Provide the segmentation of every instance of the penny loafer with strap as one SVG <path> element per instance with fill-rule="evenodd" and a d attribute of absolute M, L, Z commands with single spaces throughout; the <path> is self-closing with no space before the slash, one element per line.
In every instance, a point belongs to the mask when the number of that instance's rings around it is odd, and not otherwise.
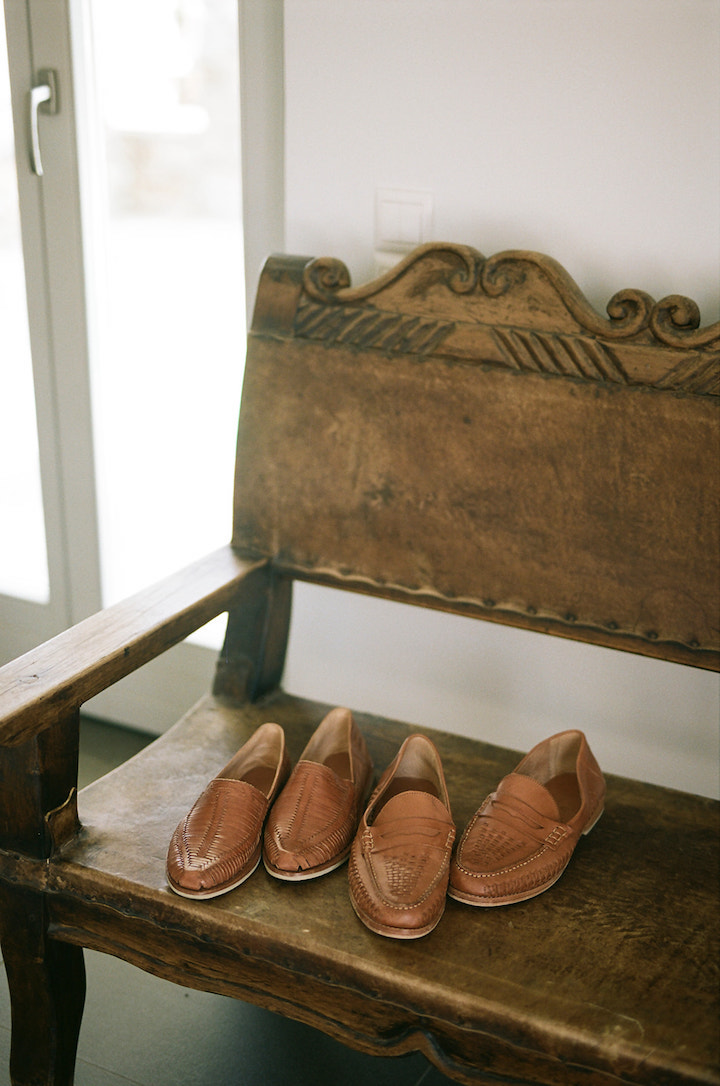
<path fill-rule="evenodd" d="M 411 735 L 402 745 L 396 757 L 381 779 L 362 819 L 352 847 L 349 871 L 350 899 L 357 916 L 373 933 L 397 939 L 415 939 L 430 933 L 441 919 L 445 907 L 450 861 L 455 832 L 440 756 L 433 743 L 424 735 Z"/>
<path fill-rule="evenodd" d="M 168 849 L 166 872 L 171 890 L 183 897 L 203 899 L 216 897 L 237 887 L 251 875 L 260 862 L 263 825 L 270 805 L 290 775 L 291 765 L 286 749 L 284 731 L 278 724 L 269 722 L 260 726 L 200 795 L 189 812 L 176 828 Z"/>
<path fill-rule="evenodd" d="M 486 799 L 466 827 L 451 864 L 449 895 L 456 900 L 475 906 L 496 906 L 515 903 L 534 897 L 551 887 L 563 873 L 582 834 L 587 834 L 603 812 L 605 791 L 604 778 L 582 731 L 571 730 L 554 735 L 535 746 Z"/>
<path fill-rule="evenodd" d="M 336 707 L 321 721 L 304 750 L 290 778 L 271 810 L 264 830 L 263 861 L 266 869 L 273 877 L 287 881 L 302 881 L 318 877 L 335 869 L 346 861 L 362 810 L 373 781 L 373 764 L 364 739 L 349 710 Z"/>

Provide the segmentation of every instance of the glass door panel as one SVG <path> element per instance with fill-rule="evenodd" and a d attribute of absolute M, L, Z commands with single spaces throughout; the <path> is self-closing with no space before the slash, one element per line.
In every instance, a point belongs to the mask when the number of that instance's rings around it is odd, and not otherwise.
<path fill-rule="evenodd" d="M 28 316 L 20 225 L 11 97 L 4 23 L 0 17 L 0 348 L 2 360 L 0 367 L 0 593 L 40 603 L 49 601 L 49 583 Z"/>
<path fill-rule="evenodd" d="M 100 336 L 91 364 L 100 561 L 103 605 L 114 603 L 227 542 L 231 535 L 233 471 L 245 344 L 245 308 L 240 147 L 238 0 L 89 0 L 95 90 L 87 96 L 96 104 L 94 171 L 97 193 L 86 209 L 95 250 L 102 252 L 102 276 L 89 295 Z M 222 616 L 192 638 L 91 701 L 86 711 L 148 730 L 162 730 L 209 687 L 226 620 Z"/>
<path fill-rule="evenodd" d="M 243 249 L 241 218 L 237 0 L 121 0 L 92 0 L 94 63 L 101 136 L 100 174 L 104 179 L 103 221 L 94 225 L 105 251 L 103 294 L 96 299 L 104 318 L 104 335 L 91 369 L 93 396 L 103 602 L 110 604 L 222 544 L 230 539 L 234 456 L 245 341 Z"/>
<path fill-rule="evenodd" d="M 7 314 L 0 384 L 0 440 L 7 434 L 0 470 L 0 540 L 19 539 L 23 558 L 38 557 L 35 581 L 23 584 L 15 551 L 0 551 L 0 566 L 10 585 L 0 584 L 0 662 L 11 659 L 71 624 L 227 541 L 231 530 L 233 467 L 245 340 L 244 240 L 241 224 L 239 61 L 242 46 L 245 80 L 252 76 L 245 106 L 256 142 L 250 175 L 256 206 L 251 221 L 253 264 L 279 243 L 268 236 L 267 191 L 273 194 L 271 221 L 282 216 L 276 189 L 266 181 L 282 177 L 282 167 L 268 162 L 264 144 L 282 97 L 275 93 L 270 116 L 262 92 L 270 71 L 279 75 L 281 7 L 225 0 L 6 0 L 5 9 L 33 374 L 20 366 L 22 324 L 10 347 Z M 162 730 L 209 686 L 219 641 L 223 619 L 196 644 L 182 644 L 91 701 L 88 712 L 153 731 Z M 26 110 L 29 91 L 45 69 L 55 72 L 61 96 L 58 113 L 39 119 L 44 176 L 31 171 Z M 22 316 L 22 260 L 0 255 L 0 288 L 13 318 Z M 13 148 L 8 133 L 0 137 L 0 187 L 7 203 Z M 38 446 L 45 516 L 39 514 Z M 21 528 L 18 494 L 30 511 Z M 3 224 L 0 249 L 12 232 Z M 238 35 L 238 10 L 243 17 L 242 44 Z M 9 434 L 8 417 L 21 436 Z"/>

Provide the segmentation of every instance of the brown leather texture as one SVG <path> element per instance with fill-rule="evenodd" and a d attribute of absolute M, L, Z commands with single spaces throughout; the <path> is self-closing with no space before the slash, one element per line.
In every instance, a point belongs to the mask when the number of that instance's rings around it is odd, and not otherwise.
<path fill-rule="evenodd" d="M 260 862 L 262 829 L 270 804 L 290 774 L 291 764 L 286 750 L 284 732 L 279 725 L 268 721 L 260 727 L 203 791 L 173 834 L 168 851 L 166 873 L 170 887 L 181 896 L 200 898 L 216 897 L 238 886 L 250 876 Z"/>
<path fill-rule="evenodd" d="M 432 741 L 416 733 L 407 738 L 381 779 L 360 824 L 352 849 L 349 870 L 350 899 L 357 916 L 372 932 L 392 938 L 413 939 L 426 935 L 435 928 L 442 916 L 445 906 L 451 852 L 456 833 L 440 756 Z"/>
<path fill-rule="evenodd" d="M 466 827 L 451 865 L 449 895 L 459 901 L 478 906 L 497 906 L 522 901 L 540 894 L 554 884 L 566 868 L 581 835 L 588 833 L 603 812 L 606 782 L 583 733 L 575 729 L 554 735 L 538 744 L 485 800 Z"/>
<path fill-rule="evenodd" d="M 373 765 L 365 741 L 349 710 L 335 707 L 321 722 L 305 748 L 288 782 L 272 808 L 264 832 L 263 859 L 267 871 L 276 878 L 291 881 L 300 881 L 317 877 L 335 869 L 347 859 L 363 806 L 372 783 Z"/>

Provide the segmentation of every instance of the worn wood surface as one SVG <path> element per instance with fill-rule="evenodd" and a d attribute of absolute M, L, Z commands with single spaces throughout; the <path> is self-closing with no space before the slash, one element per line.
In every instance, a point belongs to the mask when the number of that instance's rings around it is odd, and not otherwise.
<path fill-rule="evenodd" d="M 569 1084 L 623 1080 L 646 1083 L 720 1080 L 717 1046 L 717 967 L 718 805 L 708 800 L 610 777 L 605 815 L 579 848 L 558 885 L 536 899 L 507 908 L 475 909 L 450 901 L 439 927 L 426 939 L 403 945 L 372 935 L 356 918 L 349 902 L 345 867 L 321 880 L 294 885 L 271 879 L 261 867 L 237 892 L 204 904 L 180 900 L 165 884 L 164 861 L 171 832 L 209 778 L 262 720 L 277 719 L 286 727 L 290 752 L 296 759 L 327 707 L 279 695 L 244 710 L 209 699 L 181 724 L 117 772 L 80 793 L 81 833 L 49 871 L 51 925 L 54 936 L 115 952 L 175 981 L 256 1000 L 374 1052 L 420 1048 L 447 1070 L 473 1082 L 468 1064 L 522 1082 Z M 430 733 L 441 751 L 455 819 L 461 827 L 490 789 L 518 762 L 518 753 L 440 733 Z M 389 763 L 409 729 L 404 725 L 358 714 L 378 770 Z"/>
<path fill-rule="evenodd" d="M 0 669 L 0 746 L 15 745 L 58 723 L 87 700 L 180 641 L 232 605 L 242 593 L 244 580 L 261 562 L 247 563 L 228 545 L 149 588 L 89 618 Z"/>
<path fill-rule="evenodd" d="M 78 780 L 79 732 L 79 711 L 75 709 L 59 720 L 53 728 L 48 728 L 22 743 L 0 750 L 0 848 L 37 858 L 48 859 L 58 845 L 73 835 L 78 829 L 76 796 Z"/>
<path fill-rule="evenodd" d="M 625 291 L 610 303 L 614 318 L 599 318 L 557 264 L 533 253 L 509 253 L 487 260 L 463 247 L 426 247 L 379 283 L 352 291 L 344 267 L 333 261 L 271 263 L 264 274 L 248 354 L 238 452 L 234 541 L 242 553 L 267 555 L 296 575 L 340 584 L 700 666 L 720 667 L 720 521 L 718 508 L 720 324 L 698 333 L 668 324 L 680 306 L 658 305 L 639 291 Z"/>

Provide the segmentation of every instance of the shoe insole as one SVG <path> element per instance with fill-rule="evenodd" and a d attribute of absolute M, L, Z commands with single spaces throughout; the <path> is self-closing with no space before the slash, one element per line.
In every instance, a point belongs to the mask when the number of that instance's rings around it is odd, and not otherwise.
<path fill-rule="evenodd" d="M 398 776 L 393 779 L 388 786 L 382 798 L 382 804 L 376 810 L 375 815 L 393 797 L 405 791 L 418 791 L 426 793 L 439 798 L 437 788 L 433 785 L 431 781 L 424 777 Z"/>
<path fill-rule="evenodd" d="M 324 760 L 324 764 L 333 771 L 340 777 L 348 780 L 352 779 L 350 761 L 350 757 L 347 751 L 341 751 L 328 755 Z"/>
<path fill-rule="evenodd" d="M 276 768 L 271 766 L 264 766 L 260 765 L 251 768 L 240 778 L 256 788 L 267 796 L 269 793 L 275 778 Z"/>
<path fill-rule="evenodd" d="M 582 804 L 576 775 L 571 772 L 558 774 L 543 785 L 553 797 L 558 807 L 561 821 L 568 822 L 577 812 Z"/>

